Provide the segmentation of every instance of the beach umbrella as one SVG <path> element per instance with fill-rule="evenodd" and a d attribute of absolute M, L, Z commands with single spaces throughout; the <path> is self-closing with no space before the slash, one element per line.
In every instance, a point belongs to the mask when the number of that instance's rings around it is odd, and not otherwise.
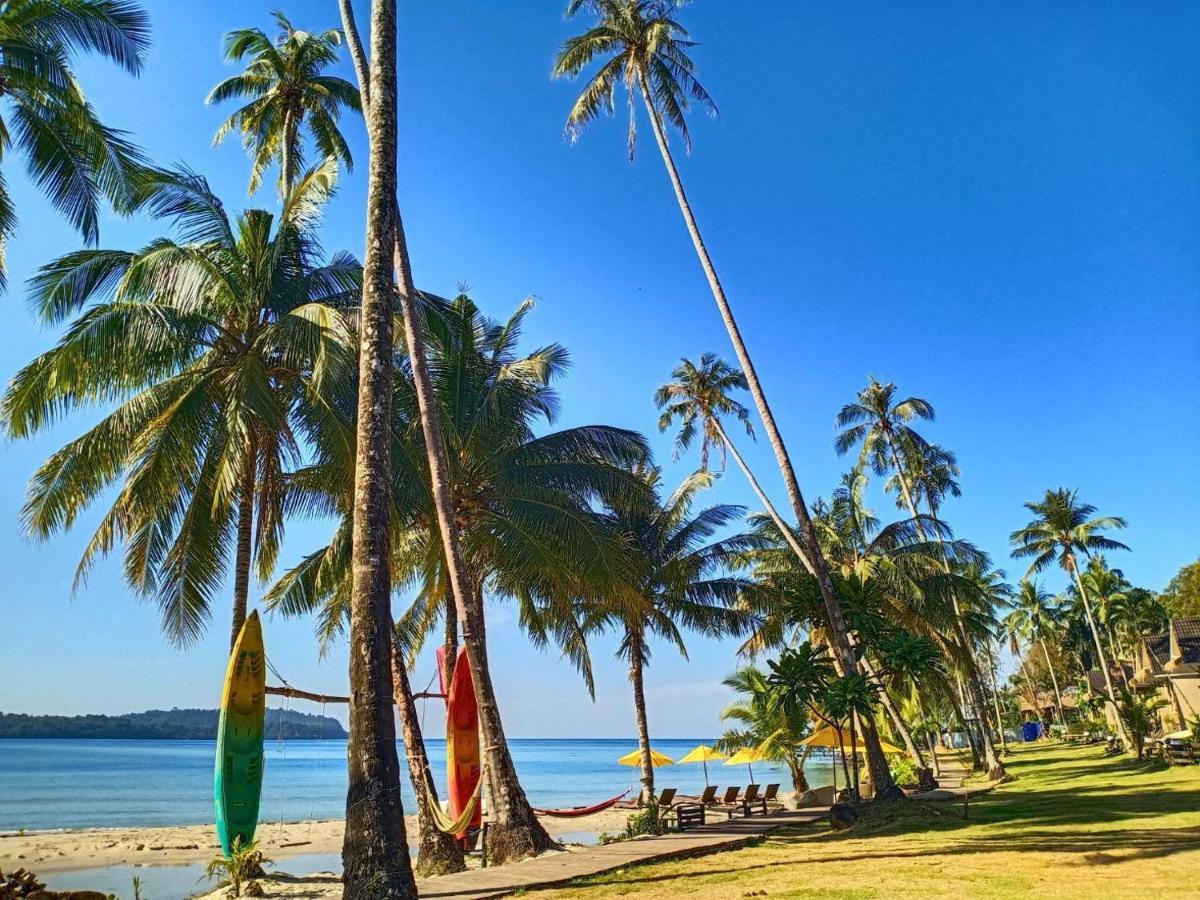
<path fill-rule="evenodd" d="M 747 764 L 752 783 L 754 778 L 751 764 L 756 761 L 766 761 L 771 758 L 764 754 L 760 747 L 741 748 L 725 761 L 724 765 L 736 765 Z"/>
<path fill-rule="evenodd" d="M 639 748 L 623 756 L 617 760 L 618 764 L 628 766 L 636 767 L 641 765 L 641 752 Z M 652 766 L 659 767 L 673 765 L 674 761 L 669 757 L 655 750 L 651 749 L 650 753 Z"/>
<path fill-rule="evenodd" d="M 831 726 L 825 726 L 799 742 L 802 746 L 836 748 L 844 754 L 845 750 L 843 740 L 836 729 Z M 880 744 L 884 754 L 901 754 L 906 751 L 880 738 Z M 832 769 L 833 783 L 836 791 L 837 770 L 836 763 L 836 756 L 834 756 Z"/>
<path fill-rule="evenodd" d="M 721 761 L 728 758 L 723 754 L 709 746 L 702 744 L 695 748 L 677 762 L 681 763 L 692 763 L 699 762 L 703 763 L 706 788 L 709 784 L 707 765 L 707 761 Z"/>

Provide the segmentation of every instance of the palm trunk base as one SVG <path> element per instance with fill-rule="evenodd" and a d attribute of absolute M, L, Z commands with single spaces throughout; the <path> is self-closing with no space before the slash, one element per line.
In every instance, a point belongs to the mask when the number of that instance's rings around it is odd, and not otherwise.
<path fill-rule="evenodd" d="M 919 767 L 916 769 L 918 790 L 921 792 L 929 791 L 938 789 L 940 786 L 939 782 L 930 768 L 926 767 Z"/>
<path fill-rule="evenodd" d="M 440 831 L 423 817 L 420 826 L 420 839 L 417 857 L 414 866 L 415 875 L 422 878 L 465 871 L 466 867 L 462 850 L 453 836 Z"/>
<path fill-rule="evenodd" d="M 561 846 L 552 839 L 541 823 L 534 818 L 531 822 L 522 823 L 490 824 L 488 828 L 486 849 L 489 865 L 502 865 L 538 855 L 549 850 L 557 849 Z"/>

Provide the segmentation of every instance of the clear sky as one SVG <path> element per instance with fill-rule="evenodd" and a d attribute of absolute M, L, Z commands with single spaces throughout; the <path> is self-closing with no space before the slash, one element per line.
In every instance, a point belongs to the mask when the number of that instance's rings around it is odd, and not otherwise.
<path fill-rule="evenodd" d="M 1181 565 L 1198 557 L 1200 356 L 1200 11 L 1194 3 L 826 3 L 767 0 L 745 4 L 701 0 L 680 13 L 702 45 L 694 53 L 722 116 L 693 121 L 694 153 L 678 162 L 810 499 L 829 492 L 849 463 L 833 453 L 833 415 L 873 375 L 936 404 L 938 419 L 925 433 L 959 453 L 965 495 L 946 510 L 952 524 L 1017 576 L 1024 570 L 1007 559 L 1007 535 L 1027 520 L 1021 504 L 1051 487 L 1072 486 L 1103 512 L 1127 516 L 1129 552 L 1111 557 L 1135 583 L 1160 589 Z M 573 351 L 574 369 L 562 384 L 564 424 L 606 422 L 654 433 L 652 393 L 683 354 L 731 353 L 647 129 L 635 165 L 625 159 L 623 120 L 600 122 L 573 148 L 560 134 L 576 86 L 549 80 L 553 52 L 579 25 L 564 22 L 556 1 L 401 3 L 401 194 L 418 284 L 444 294 L 464 279 L 485 311 L 504 316 L 527 294 L 539 298 L 528 342 L 561 341 Z M 40 545 L 21 537 L 17 520 L 25 482 L 40 460 L 95 418 L 84 414 L 38 440 L 0 447 L 0 610 L 5 646 L 0 710 L 69 713 L 216 705 L 224 666 L 229 609 L 218 607 L 207 640 L 180 653 L 159 638 L 156 612 L 128 595 L 115 558 L 72 600 L 72 569 L 99 515 L 85 516 L 74 532 Z M 220 35 L 233 27 L 270 26 L 268 3 L 149 1 L 155 45 L 141 80 L 94 61 L 78 66 L 89 94 L 110 123 L 130 130 L 158 162 L 183 161 L 208 176 L 233 210 L 244 204 L 248 165 L 236 141 L 214 150 L 210 137 L 227 111 L 202 105 L 207 89 L 234 70 L 221 60 Z M 596 640 L 597 700 L 593 706 L 572 669 L 522 639 L 509 607 L 490 608 L 490 652 L 510 736 L 624 736 L 634 734 L 628 682 L 610 641 Z M 34 325 L 20 298 L 25 277 L 79 240 L 26 182 L 15 154 L 4 162 L 23 224 L 9 252 L 12 281 L 0 360 L 4 380 L 56 337 Z M 733 645 L 693 640 L 690 664 L 660 647 L 647 677 L 652 734 L 715 734 Z M 315 691 L 345 691 L 345 652 L 318 661 L 308 622 L 267 621 L 268 652 L 291 682 Z M 329 211 L 324 245 L 362 253 L 366 148 L 360 121 L 345 123 L 358 162 Z M 300 28 L 336 26 L 332 0 L 288 0 L 285 10 Z M 158 226 L 138 220 L 105 222 L 102 244 L 130 248 L 154 236 Z M 324 541 L 328 526 L 306 522 L 290 529 L 285 564 Z M 770 492 L 785 499 L 766 446 L 746 450 Z M 686 476 L 696 458 L 672 466 L 668 438 L 652 435 L 670 481 Z M 751 503 L 750 493 L 732 470 L 712 499 Z M 873 484 L 873 506 L 886 517 L 894 507 Z M 423 683 L 434 671 L 425 660 L 414 680 Z"/>

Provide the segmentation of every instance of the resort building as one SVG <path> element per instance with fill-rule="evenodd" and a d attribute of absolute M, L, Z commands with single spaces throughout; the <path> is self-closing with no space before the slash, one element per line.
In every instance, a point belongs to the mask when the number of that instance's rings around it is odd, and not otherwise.
<path fill-rule="evenodd" d="M 1172 619 L 1167 632 L 1150 636 L 1142 641 L 1135 664 L 1135 673 L 1130 683 L 1131 687 L 1141 690 L 1156 690 L 1169 704 L 1161 713 L 1168 730 L 1186 728 L 1189 722 L 1200 716 L 1200 616 Z"/>

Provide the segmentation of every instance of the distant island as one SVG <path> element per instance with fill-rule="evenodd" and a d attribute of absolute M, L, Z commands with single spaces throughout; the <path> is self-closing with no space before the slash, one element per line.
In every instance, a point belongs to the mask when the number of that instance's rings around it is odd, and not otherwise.
<path fill-rule="evenodd" d="M 219 715 L 217 709 L 173 709 L 157 710 L 113 716 L 102 715 L 50 716 L 0 713 L 0 739 L 36 738 L 51 739 L 136 739 L 159 740 L 215 740 Z M 266 732 L 269 739 L 303 740 L 326 739 L 345 739 L 348 735 L 339 721 L 330 717 L 268 707 L 266 714 Z"/>

